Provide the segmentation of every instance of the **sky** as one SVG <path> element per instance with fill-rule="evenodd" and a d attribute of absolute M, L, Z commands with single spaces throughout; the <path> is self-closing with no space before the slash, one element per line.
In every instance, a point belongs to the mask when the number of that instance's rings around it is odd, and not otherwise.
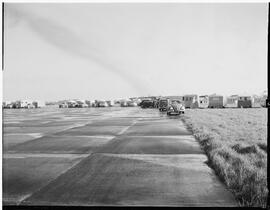
<path fill-rule="evenodd" d="M 258 94 L 267 89 L 267 31 L 268 7 L 267 3 L 194 3 L 190 4 L 186 3 L 6 3 L 4 21 L 4 60 L 3 85 L 3 100 L 33 99 L 50 101 L 76 98 L 93 100 L 98 99 L 115 99 L 140 96 L 161 95 L 207 94 L 215 93 L 224 95 L 239 94 Z"/>

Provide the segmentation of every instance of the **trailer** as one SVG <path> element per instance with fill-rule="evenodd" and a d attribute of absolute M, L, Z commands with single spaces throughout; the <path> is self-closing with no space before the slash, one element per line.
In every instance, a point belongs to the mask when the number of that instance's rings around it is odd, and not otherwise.
<path fill-rule="evenodd" d="M 109 107 L 115 106 L 114 105 L 114 101 L 112 100 L 108 100 L 106 101 Z"/>
<path fill-rule="evenodd" d="M 221 95 L 220 95 L 212 94 L 214 95 L 210 95 L 209 98 L 209 103 L 208 107 L 211 108 L 224 108 L 224 97 Z"/>
<path fill-rule="evenodd" d="M 251 108 L 252 106 L 252 101 L 253 101 L 251 96 L 239 96 L 238 101 L 238 108 Z"/>
<path fill-rule="evenodd" d="M 260 105 L 263 107 L 267 107 L 266 106 L 267 95 L 263 95 L 260 101 Z"/>
<path fill-rule="evenodd" d="M 256 95 L 255 94 L 252 98 L 252 107 L 254 108 L 258 108 L 262 107 L 261 104 L 261 99 L 263 98 Z"/>
<path fill-rule="evenodd" d="M 35 108 L 40 108 L 45 107 L 45 102 L 44 101 L 36 100 L 37 101 L 33 101 L 32 103 Z"/>
<path fill-rule="evenodd" d="M 34 105 L 32 100 L 19 100 L 21 101 L 16 101 L 15 104 L 16 108 L 35 108 L 35 105 Z"/>
<path fill-rule="evenodd" d="M 183 97 L 183 101 L 185 108 L 198 108 L 199 106 L 198 99 L 198 95 L 194 94 L 190 94 L 192 95 L 184 95 Z"/>
<path fill-rule="evenodd" d="M 225 105 L 225 108 L 238 108 L 238 95 L 232 95 L 228 97 L 227 97 Z"/>
<path fill-rule="evenodd" d="M 209 99 L 208 95 L 201 95 L 203 96 L 199 96 L 199 100 L 198 105 L 199 108 L 208 108 L 209 104 Z"/>

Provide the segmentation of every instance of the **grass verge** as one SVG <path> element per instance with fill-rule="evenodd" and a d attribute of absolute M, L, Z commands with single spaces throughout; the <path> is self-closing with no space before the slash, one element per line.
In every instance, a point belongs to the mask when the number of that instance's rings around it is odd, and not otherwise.
<path fill-rule="evenodd" d="M 233 193 L 238 201 L 240 206 L 266 207 L 267 197 L 268 192 L 267 185 L 267 109 L 260 109 L 203 109 L 186 110 L 186 114 L 182 118 L 182 119 L 194 135 L 207 155 L 209 165 L 226 185 Z"/>

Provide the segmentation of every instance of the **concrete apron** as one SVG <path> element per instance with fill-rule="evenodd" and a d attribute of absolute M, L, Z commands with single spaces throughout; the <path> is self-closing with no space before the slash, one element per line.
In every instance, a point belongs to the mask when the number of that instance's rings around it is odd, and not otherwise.
<path fill-rule="evenodd" d="M 95 205 L 158 206 L 238 206 L 233 196 L 219 180 L 212 170 L 206 165 L 207 158 L 192 135 L 179 120 L 169 119 L 161 116 L 158 120 L 154 120 L 143 118 L 134 118 L 134 123 L 125 128 L 119 121 L 115 120 L 105 126 L 98 124 L 93 127 L 89 125 L 71 130 L 61 134 L 73 136 L 78 133 L 82 135 L 86 134 L 91 135 L 95 135 L 103 133 L 98 129 L 100 129 L 116 136 L 114 139 L 97 150 L 66 172 L 62 174 L 46 186 L 34 193 L 26 199 L 22 201 L 23 205 Z"/>

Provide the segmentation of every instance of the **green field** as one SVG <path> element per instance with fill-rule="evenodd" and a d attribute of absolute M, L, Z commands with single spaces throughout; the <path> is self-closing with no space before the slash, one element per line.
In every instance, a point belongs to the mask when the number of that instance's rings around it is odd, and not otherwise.
<path fill-rule="evenodd" d="M 267 109 L 262 108 L 252 109 L 188 109 L 182 119 L 193 132 L 195 136 L 206 153 L 209 159 L 208 163 L 215 171 L 220 178 L 234 194 L 241 206 L 266 206 L 267 196 L 268 191 L 267 188 Z"/>

